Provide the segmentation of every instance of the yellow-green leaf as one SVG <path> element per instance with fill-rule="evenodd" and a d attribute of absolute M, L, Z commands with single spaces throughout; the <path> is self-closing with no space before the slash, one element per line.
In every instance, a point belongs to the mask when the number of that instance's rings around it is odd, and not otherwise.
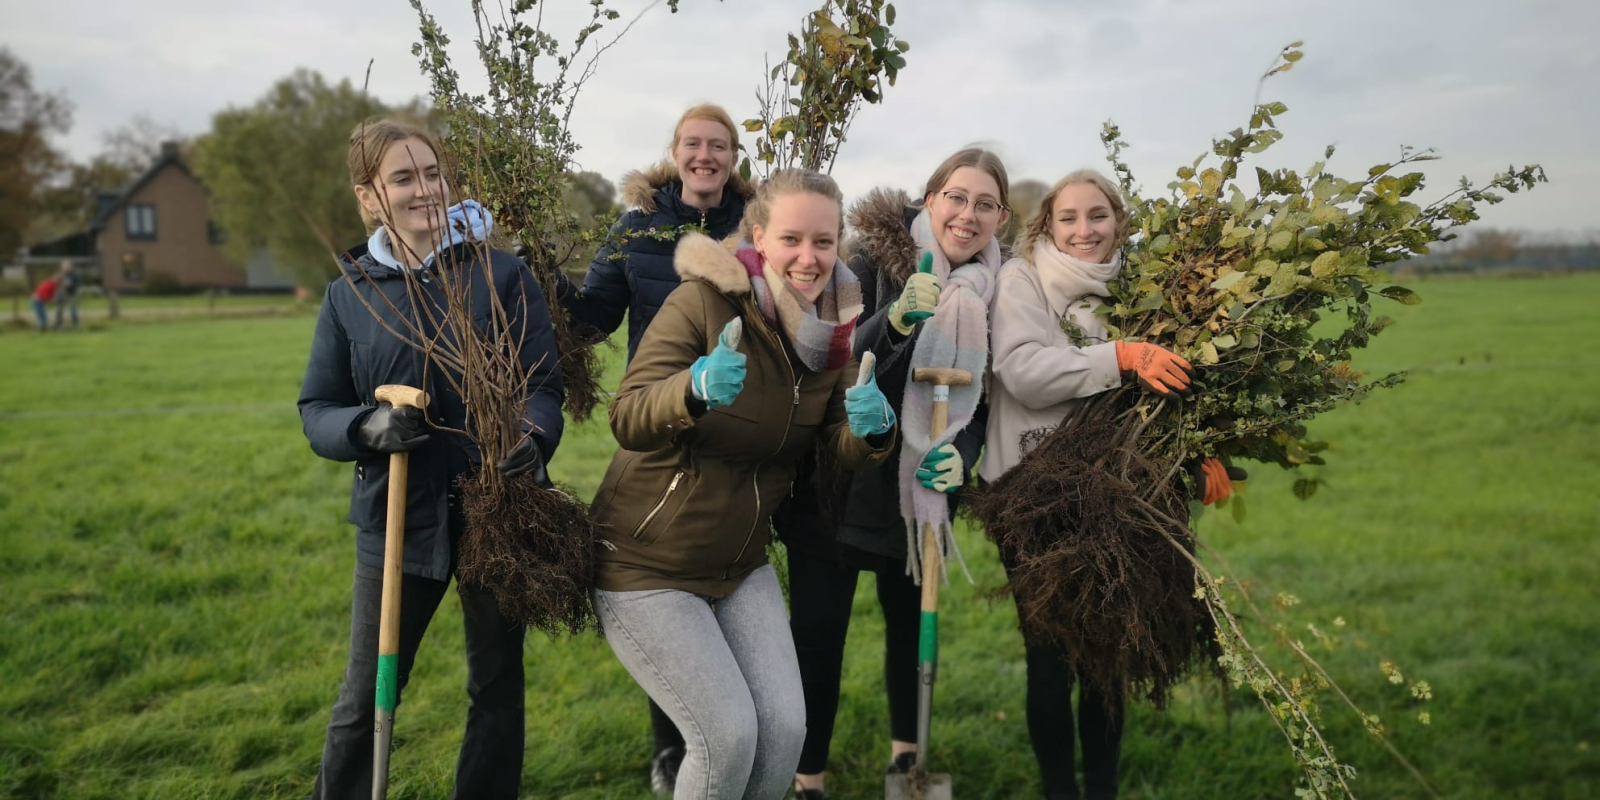
<path fill-rule="evenodd" d="M 1236 284 L 1245 277 L 1246 273 L 1242 272 L 1230 272 L 1212 281 L 1212 289 L 1219 292 L 1225 291 Z"/>
<path fill-rule="evenodd" d="M 1333 251 L 1325 251 L 1316 257 L 1311 266 L 1311 273 L 1315 276 L 1321 278 L 1329 277 L 1337 273 L 1340 263 L 1340 254 Z"/>
<path fill-rule="evenodd" d="M 1217 350 L 1213 343 L 1208 341 L 1200 345 L 1200 354 L 1199 359 L 1202 364 L 1207 365 L 1214 365 L 1218 363 L 1220 358 Z"/>

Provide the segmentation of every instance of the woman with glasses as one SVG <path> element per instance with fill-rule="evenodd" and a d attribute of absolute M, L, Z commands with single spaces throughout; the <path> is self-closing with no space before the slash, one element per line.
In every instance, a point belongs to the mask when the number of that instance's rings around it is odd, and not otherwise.
<path fill-rule="evenodd" d="M 964 484 L 982 446 L 987 412 L 980 396 L 988 349 L 987 310 L 1003 258 L 995 235 L 1007 218 L 1008 177 L 1001 160 L 990 151 L 969 147 L 950 156 L 934 171 L 918 201 L 899 191 L 874 190 L 853 207 L 850 220 L 857 234 L 849 264 L 862 283 L 865 310 L 855 338 L 855 353 L 874 352 L 878 384 L 901 417 L 901 444 L 882 465 L 839 477 L 824 457 L 815 460 L 812 477 L 797 479 L 794 494 L 773 520 L 788 549 L 792 628 L 804 687 L 807 734 L 796 776 L 797 800 L 821 800 L 838 699 L 843 652 L 859 571 L 876 573 L 878 598 L 886 621 L 885 677 L 891 720 L 890 773 L 906 772 L 915 759 L 920 567 L 914 534 L 925 522 L 947 531 L 954 508 L 953 492 Z M 935 442 L 928 435 L 933 386 L 910 380 L 915 367 L 953 367 L 969 371 L 973 384 L 950 389 L 947 432 Z"/>

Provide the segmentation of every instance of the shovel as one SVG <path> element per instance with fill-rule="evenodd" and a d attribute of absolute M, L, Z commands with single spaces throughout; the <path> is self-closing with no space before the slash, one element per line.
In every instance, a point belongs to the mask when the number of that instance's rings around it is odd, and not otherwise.
<path fill-rule="evenodd" d="M 394 715 L 398 696 L 398 660 L 401 590 L 408 469 L 408 453 L 399 452 L 391 454 L 388 484 L 385 551 L 381 600 L 375 700 L 375 735 L 372 795 L 373 800 L 383 800 L 387 794 L 389 758 L 392 744 Z M 399 407 L 427 408 L 428 396 L 422 390 L 401 385 L 387 384 L 377 388 L 374 399 Z"/>
<path fill-rule="evenodd" d="M 887 800 L 952 800 L 951 776 L 946 773 L 928 773 L 927 768 L 930 736 L 932 692 L 937 670 L 937 603 L 942 574 L 942 556 L 937 534 L 932 525 L 925 523 L 921 531 L 922 575 L 921 623 L 919 641 L 918 738 L 915 762 L 908 773 L 887 775 L 885 787 Z M 924 367 L 913 369 L 914 382 L 934 384 L 930 423 L 930 438 L 936 440 L 944 433 L 948 422 L 949 387 L 971 385 L 971 373 L 961 369 Z"/>

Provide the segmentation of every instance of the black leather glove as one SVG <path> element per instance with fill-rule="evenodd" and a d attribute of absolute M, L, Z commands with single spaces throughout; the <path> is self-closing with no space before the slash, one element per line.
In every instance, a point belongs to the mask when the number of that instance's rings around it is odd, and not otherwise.
<path fill-rule="evenodd" d="M 355 441 L 361 446 L 370 450 L 386 453 L 406 452 L 415 449 L 428 440 L 427 425 L 423 410 L 412 407 L 397 407 L 387 404 L 381 404 L 360 420 L 355 429 Z"/>
<path fill-rule="evenodd" d="M 546 471 L 543 457 L 534 439 L 530 436 L 523 439 L 510 450 L 497 464 L 498 468 L 507 478 L 531 472 L 534 476 L 536 482 L 541 485 L 549 485 L 549 480 Z"/>

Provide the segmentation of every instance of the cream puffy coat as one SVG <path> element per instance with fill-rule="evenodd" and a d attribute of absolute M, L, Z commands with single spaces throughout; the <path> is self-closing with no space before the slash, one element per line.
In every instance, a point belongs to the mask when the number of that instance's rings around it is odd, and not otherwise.
<path fill-rule="evenodd" d="M 1055 428 L 1070 416 L 1082 399 L 1122 385 L 1114 345 L 1096 309 L 1102 304 L 1097 296 L 1051 296 L 1034 265 L 1021 258 L 1013 258 L 1002 267 L 990 316 L 991 358 L 988 393 L 989 412 L 985 452 L 977 474 L 991 483 L 1020 462 L 1025 453 L 1020 440 L 1029 431 Z M 1063 327 L 1076 327 L 1070 336 Z M 1072 325 L 1061 325 L 1064 318 Z"/>

